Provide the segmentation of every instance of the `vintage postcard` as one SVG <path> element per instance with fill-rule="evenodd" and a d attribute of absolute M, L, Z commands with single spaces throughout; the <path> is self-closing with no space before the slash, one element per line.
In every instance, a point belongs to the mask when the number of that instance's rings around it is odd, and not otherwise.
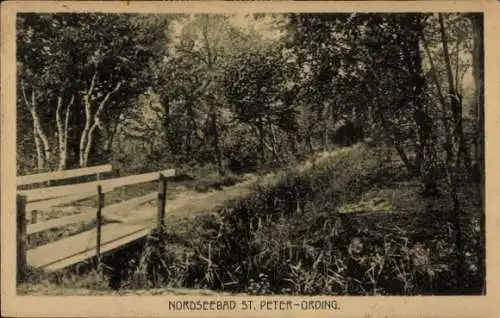
<path fill-rule="evenodd" d="M 498 3 L 493 1 L 391 1 L 387 2 L 221 1 L 164 2 L 130 1 L 7 1 L 1 5 L 1 278 L 2 315 L 10 317 L 148 317 L 179 316 L 469 317 L 499 317 L 499 261 L 498 166 L 500 157 L 495 136 L 500 120 L 499 92 Z"/>

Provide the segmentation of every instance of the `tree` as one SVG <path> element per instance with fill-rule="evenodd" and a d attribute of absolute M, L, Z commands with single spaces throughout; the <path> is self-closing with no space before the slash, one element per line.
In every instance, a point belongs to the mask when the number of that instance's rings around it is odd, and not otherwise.
<path fill-rule="evenodd" d="M 284 96 L 290 88 L 287 84 L 287 64 L 283 57 L 283 49 L 279 46 L 270 46 L 261 50 L 251 50 L 239 53 L 233 59 L 225 72 L 224 85 L 226 97 L 229 103 L 233 105 L 236 118 L 243 123 L 249 124 L 254 128 L 259 140 L 259 148 L 261 163 L 266 162 L 265 151 L 267 130 L 274 136 L 274 124 L 283 130 L 294 129 L 294 112 L 290 104 Z M 273 137 L 271 150 L 275 159 L 279 160 Z"/>
<path fill-rule="evenodd" d="M 483 29 L 484 19 L 482 14 L 471 14 L 467 16 L 471 21 L 473 33 L 473 49 L 472 54 L 474 83 L 475 90 L 474 94 L 475 100 L 473 113 L 476 123 L 476 129 L 475 134 L 477 139 L 475 142 L 475 150 L 474 155 L 477 166 L 472 173 L 478 177 L 474 178 L 477 182 L 480 197 L 481 215 L 479 223 L 480 227 L 480 236 L 478 254 L 478 268 L 482 274 L 486 272 L 485 261 L 485 232 L 484 187 L 484 99 L 484 56 Z M 485 281 L 483 281 L 483 292 L 485 292 Z"/>
<path fill-rule="evenodd" d="M 170 100 L 178 98 L 180 92 L 184 99 L 188 123 L 186 144 L 187 156 L 191 158 L 192 144 L 192 137 L 198 129 L 196 122 L 196 112 L 207 113 L 207 119 L 215 156 L 220 176 L 224 176 L 225 172 L 219 125 L 219 109 L 224 104 L 218 91 L 218 78 L 223 75 L 220 72 L 228 53 L 234 45 L 233 38 L 239 35 L 229 21 L 229 16 L 202 14 L 194 17 L 187 17 L 183 24 L 178 44 L 173 46 L 174 53 L 167 62 L 171 71 L 169 76 L 174 76 L 177 81 L 172 77 L 170 82 L 175 86 L 174 90 L 170 89 L 170 92 L 164 92 L 164 95 L 170 94 Z"/>
<path fill-rule="evenodd" d="M 63 169 L 67 167 L 68 152 L 77 153 L 78 166 L 88 166 L 90 155 L 98 145 L 95 141 L 97 135 L 109 134 L 108 128 L 116 122 L 120 115 L 151 83 L 150 67 L 163 58 L 167 37 L 166 30 L 169 20 L 164 16 L 147 17 L 139 15 L 113 14 L 57 14 L 23 14 L 18 17 L 19 94 L 32 114 L 34 136 L 39 155 L 39 169 L 48 164 L 53 149 L 58 148 L 58 168 Z M 45 118 L 56 118 L 56 127 L 51 126 L 52 121 Z M 57 140 L 58 147 L 51 147 L 53 139 Z M 43 106 L 43 114 L 38 112 Z M 45 155 L 41 157 L 42 149 Z"/>
<path fill-rule="evenodd" d="M 267 42 L 251 30 L 238 28 L 234 23 L 232 15 L 200 14 L 201 15 L 184 16 L 178 22 L 177 30 L 178 35 L 169 47 L 169 55 L 163 64 L 159 73 L 159 78 L 162 83 L 156 87 L 165 108 L 163 117 L 166 129 L 170 135 L 171 151 L 182 155 L 177 159 L 188 162 L 191 160 L 204 161 L 213 159 L 217 165 L 220 176 L 225 174 L 224 159 L 224 141 L 226 137 L 224 133 L 231 124 L 232 116 L 229 103 L 223 91 L 224 73 L 233 56 L 252 48 L 259 47 Z"/>
<path fill-rule="evenodd" d="M 26 15 L 18 17 L 18 68 L 19 72 L 18 81 L 18 95 L 20 99 L 19 104 L 26 108 L 18 107 L 22 115 L 24 109 L 28 109 L 33 124 L 32 129 L 37 156 L 37 171 L 43 171 L 50 162 L 52 152 L 47 129 L 43 124 L 43 119 L 47 112 L 44 105 L 47 101 L 43 92 L 48 91 L 57 97 L 58 106 L 56 110 L 59 130 L 58 134 L 61 138 L 59 146 L 62 152 L 65 140 L 62 127 L 67 126 L 61 124 L 62 95 L 66 87 L 60 79 L 53 75 L 64 63 L 65 56 L 62 51 L 53 52 L 53 47 L 60 39 L 54 32 L 50 32 L 52 27 L 57 27 L 58 23 L 46 16 L 40 15 Z M 62 156 L 59 165 L 65 167 L 65 160 Z M 65 112 L 69 113 L 69 106 Z M 44 36 L 39 36 L 45 32 Z"/>
<path fill-rule="evenodd" d="M 475 92 L 474 93 L 475 101 L 473 109 L 473 113 L 476 123 L 476 135 L 478 139 L 475 143 L 475 159 L 479 166 L 481 172 L 485 168 L 481 166 L 484 160 L 484 94 L 484 53 L 483 30 L 483 18 L 482 14 L 470 14 L 466 16 L 471 20 L 473 38 L 472 63 Z"/>
<path fill-rule="evenodd" d="M 304 74 L 301 80 L 299 98 L 306 104 L 311 105 L 311 109 L 303 113 L 306 117 L 314 114 L 314 118 L 309 118 L 306 131 L 311 131 L 319 127 L 322 149 L 326 149 L 328 145 L 330 122 L 340 120 L 339 101 L 341 78 L 339 72 L 341 68 L 341 61 L 347 51 L 337 36 L 342 22 L 347 16 L 346 14 L 292 14 L 289 19 L 288 28 L 289 33 L 288 44 L 294 52 L 299 67 Z M 311 135 L 307 133 L 307 142 L 312 149 Z"/>

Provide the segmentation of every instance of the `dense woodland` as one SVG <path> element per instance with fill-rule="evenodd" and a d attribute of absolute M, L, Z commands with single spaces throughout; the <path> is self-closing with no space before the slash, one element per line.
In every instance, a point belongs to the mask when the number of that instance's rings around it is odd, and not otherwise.
<path fill-rule="evenodd" d="M 483 19 L 481 14 L 379 14 L 265 14 L 245 15 L 61 14 L 18 14 L 17 43 L 18 80 L 17 99 L 17 173 L 21 175 L 109 163 L 128 172 L 150 171 L 171 167 L 212 167 L 221 176 L 290 166 L 315 153 L 362 142 L 370 149 L 397 155 L 408 175 L 419 181 L 424 196 L 446 195 L 453 205 L 454 242 L 457 248 L 457 278 L 467 275 L 464 247 L 466 243 L 461 226 L 460 184 L 467 184 L 481 195 L 483 191 L 483 116 L 484 112 Z M 484 270 L 483 242 L 478 242 L 477 268 Z M 482 215 L 480 223 L 484 234 L 484 219 Z"/>

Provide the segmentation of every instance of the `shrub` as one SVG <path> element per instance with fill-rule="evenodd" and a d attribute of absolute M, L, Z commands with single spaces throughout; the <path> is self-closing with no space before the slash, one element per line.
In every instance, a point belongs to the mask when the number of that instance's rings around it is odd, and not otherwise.
<path fill-rule="evenodd" d="M 257 167 L 258 163 L 259 155 L 258 151 L 259 147 L 257 138 L 251 137 L 254 133 L 249 127 L 242 125 L 238 125 L 231 131 L 231 135 L 227 136 L 224 142 L 223 152 L 228 162 L 228 166 L 232 171 L 237 172 L 252 171 Z"/>

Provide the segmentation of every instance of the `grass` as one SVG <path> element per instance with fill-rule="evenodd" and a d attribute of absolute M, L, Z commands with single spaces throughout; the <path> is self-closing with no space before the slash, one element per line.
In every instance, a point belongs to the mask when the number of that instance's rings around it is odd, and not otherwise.
<path fill-rule="evenodd" d="M 399 166 L 378 157 L 375 150 L 358 145 L 321 156 L 296 168 L 259 183 L 250 194 L 223 207 L 215 213 L 202 216 L 183 225 L 182 230 L 172 228 L 166 250 L 156 250 L 163 263 L 149 273 L 149 287 L 188 287 L 257 294 L 407 295 L 427 294 L 481 293 L 482 274 L 476 266 L 478 232 L 472 226 L 479 215 L 477 200 L 467 200 L 463 205 L 465 231 L 469 237 L 467 247 L 467 280 L 459 281 L 455 275 L 456 255 L 453 228 L 450 219 L 451 207 L 445 195 L 436 199 L 421 198 L 416 182 Z M 474 194 L 467 186 L 461 189 L 462 198 L 474 198 Z"/>
<path fill-rule="evenodd" d="M 67 295 L 66 290 L 74 290 L 79 292 L 74 294 L 85 294 L 85 291 L 92 291 L 92 294 L 103 292 L 109 292 L 109 279 L 99 271 L 93 269 L 85 271 L 85 274 L 77 273 L 73 271 L 62 271 L 55 273 L 46 273 L 40 270 L 31 268 L 28 273 L 26 282 L 19 285 L 17 289 L 19 295 L 35 295 L 39 294 L 48 295 Z M 36 285 L 32 283 L 36 281 Z"/>

